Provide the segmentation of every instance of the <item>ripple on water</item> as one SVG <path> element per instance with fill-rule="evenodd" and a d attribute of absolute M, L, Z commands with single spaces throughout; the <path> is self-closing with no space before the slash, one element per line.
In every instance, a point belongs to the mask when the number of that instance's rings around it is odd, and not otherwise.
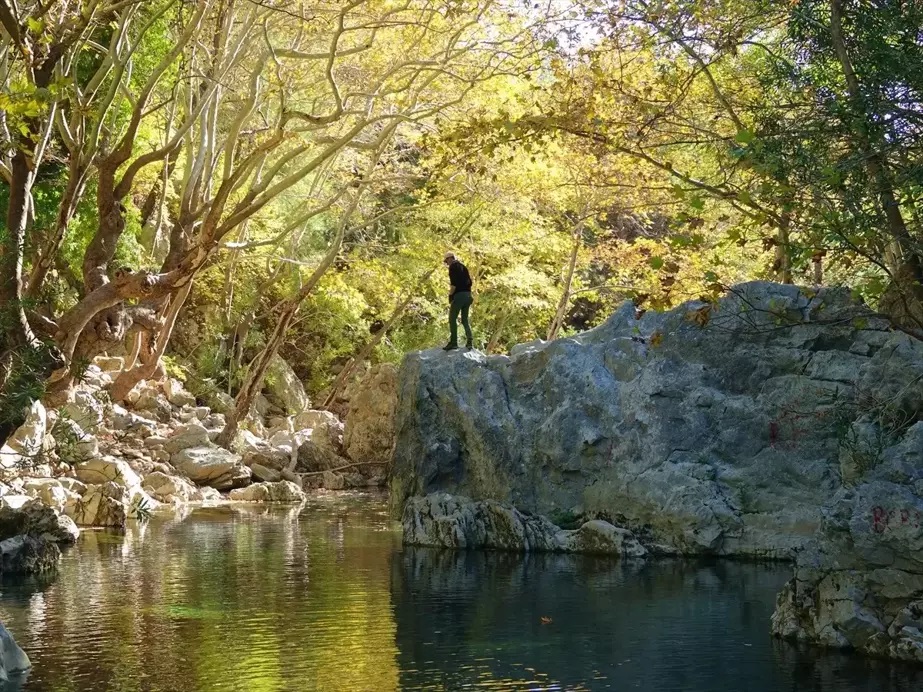
<path fill-rule="evenodd" d="M 643 565 L 576 556 L 529 556 L 402 549 L 381 501 L 365 499 L 314 502 L 303 511 L 240 506 L 197 510 L 181 518 L 155 517 L 146 527 L 132 527 L 126 535 L 86 531 L 77 547 L 66 553 L 56 580 L 3 583 L 0 616 L 30 655 L 35 666 L 25 690 L 147 692 L 353 690 L 654 690 L 661 692 L 816 690 L 823 692 L 893 692 L 923 689 L 923 674 L 917 670 L 795 648 L 769 639 L 768 620 L 776 592 L 790 572 L 788 567 L 732 563 L 661 562 Z"/>

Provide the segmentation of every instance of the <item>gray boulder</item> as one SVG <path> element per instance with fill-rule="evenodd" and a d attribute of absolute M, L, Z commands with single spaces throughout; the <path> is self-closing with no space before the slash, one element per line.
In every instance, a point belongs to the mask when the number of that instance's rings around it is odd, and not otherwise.
<path fill-rule="evenodd" d="M 65 416 L 77 424 L 83 430 L 93 434 L 102 424 L 104 415 L 103 406 L 91 393 L 83 390 L 78 390 L 73 393 L 73 399 L 64 405 L 63 410 Z"/>
<path fill-rule="evenodd" d="M 59 513 L 38 499 L 27 498 L 25 502 L 17 507 L 5 502 L 0 504 L 0 539 L 7 539 L 22 535 L 29 535 L 56 543 L 68 545 L 75 543 L 79 535 L 79 530 L 70 518 Z"/>
<path fill-rule="evenodd" d="M 27 655 L 18 645 L 10 632 L 0 623 L 0 681 L 5 682 L 9 680 L 11 675 L 23 674 L 31 668 L 31 663 Z"/>
<path fill-rule="evenodd" d="M 200 422 L 196 421 L 178 427 L 166 441 L 163 446 L 166 451 L 171 454 L 176 454 L 187 448 L 207 446 L 210 444 L 209 432 Z"/>
<path fill-rule="evenodd" d="M 242 464 L 240 456 L 221 448 L 213 447 L 193 447 L 179 452 L 171 457 L 171 462 L 176 469 L 197 485 L 209 486 L 219 490 L 227 490 L 249 484 L 251 477 L 251 470 Z"/>
<path fill-rule="evenodd" d="M 390 463 L 395 442 L 395 426 L 397 406 L 398 374 L 396 368 L 390 364 L 380 364 L 371 368 L 363 377 L 350 398 L 349 408 L 344 421 L 343 444 L 346 455 L 355 462 L 364 462 L 384 466 Z"/>
<path fill-rule="evenodd" d="M 69 508 L 70 516 L 78 526 L 89 526 L 122 528 L 126 525 L 132 496 L 127 488 L 114 481 L 110 481 L 101 484 L 89 485 L 78 502 L 73 507 Z"/>
<path fill-rule="evenodd" d="M 22 575 L 41 574 L 55 571 L 61 555 L 60 549 L 56 543 L 43 537 L 23 534 L 0 541 L 0 574 L 9 574 Z"/>
<path fill-rule="evenodd" d="M 283 480 L 276 482 L 265 482 L 255 483 L 246 487 L 232 490 L 229 494 L 230 499 L 236 501 L 259 502 L 297 503 L 305 500 L 305 493 L 293 482 Z"/>
<path fill-rule="evenodd" d="M 310 401 L 300 380 L 291 367 L 284 359 L 277 355 L 271 360 L 267 369 L 264 386 L 264 390 L 269 401 L 283 410 L 293 414 L 298 414 L 310 408 Z M 264 416 L 268 411 L 264 410 L 259 413 Z"/>
<path fill-rule="evenodd" d="M 349 462 L 338 456 L 328 448 L 324 446 L 316 444 L 313 440 L 308 440 L 301 444 L 298 449 L 297 456 L 297 463 L 296 470 L 304 472 L 316 472 L 329 470 L 344 466 Z"/>
<path fill-rule="evenodd" d="M 756 282 L 738 286 L 715 304 L 692 302 L 665 313 L 648 312 L 638 319 L 633 305 L 628 302 L 601 326 L 575 337 L 517 347 L 510 357 L 435 350 L 408 355 L 400 370 L 395 449 L 390 484 L 397 516 L 413 497 L 442 492 L 501 502 L 531 514 L 610 516 L 631 529 L 644 529 L 663 549 L 690 554 L 742 555 L 787 558 L 808 544 L 821 522 L 821 509 L 843 486 L 840 461 L 844 425 L 869 412 L 863 402 L 899 398 L 901 412 L 920 411 L 916 393 L 899 388 L 923 370 L 923 352 L 905 335 L 897 333 L 840 289 L 810 289 Z"/>

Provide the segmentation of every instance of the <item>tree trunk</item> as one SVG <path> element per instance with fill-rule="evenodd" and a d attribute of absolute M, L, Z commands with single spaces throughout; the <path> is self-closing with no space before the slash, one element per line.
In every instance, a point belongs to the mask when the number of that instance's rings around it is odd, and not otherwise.
<path fill-rule="evenodd" d="M 176 294 L 164 312 L 163 326 L 149 337 L 151 341 L 150 348 L 141 350 L 138 358 L 140 362 L 119 374 L 110 391 L 111 399 L 116 402 L 123 402 L 130 391 L 140 382 L 153 376 L 170 340 L 179 313 L 191 290 L 193 282 L 189 280 Z"/>
<path fill-rule="evenodd" d="M 573 245 L 569 261 L 563 292 L 554 317 L 547 332 L 546 340 L 550 341 L 556 337 L 562 326 L 571 295 L 572 284 L 575 273 L 579 252 L 582 242 L 582 234 L 583 220 L 575 226 L 573 233 Z"/>
<path fill-rule="evenodd" d="M 48 273 L 58 258 L 68 225 L 75 213 L 86 184 L 88 170 L 80 165 L 76 158 L 71 160 L 67 186 L 62 197 L 57 215 L 53 232 L 47 239 L 38 256 L 28 281 L 27 295 L 31 298 L 38 296 Z"/>
<path fill-rule="evenodd" d="M 221 446 L 228 447 L 236 435 L 240 420 L 248 415 L 253 401 L 261 390 L 266 371 L 271 361 L 283 343 L 289 327 L 300 308 L 301 304 L 316 286 L 326 272 L 333 264 L 342 246 L 348 220 L 358 205 L 360 194 L 357 194 L 341 220 L 335 237 L 322 261 L 308 279 L 297 295 L 284 303 L 272 335 L 264 348 L 251 363 L 245 380 L 236 398 L 234 409 L 227 414 L 226 425 L 216 442 Z"/>
<path fill-rule="evenodd" d="M 891 236 L 901 248 L 902 258 L 909 266 L 917 283 L 923 286 L 923 265 L 920 258 L 920 252 L 908 230 L 896 197 L 889 165 L 879 146 L 880 142 L 873 141 L 870 119 L 865 107 L 861 86 L 850 59 L 843 30 L 843 0 L 831 0 L 831 24 L 830 29 L 831 39 L 846 82 L 847 90 L 854 112 L 851 127 L 864 156 L 865 166 L 879 200 Z"/>
<path fill-rule="evenodd" d="M 780 282 L 784 284 L 792 284 L 793 280 L 791 264 L 790 249 L 790 227 L 791 215 L 788 213 L 784 213 L 782 219 L 782 223 L 779 224 L 775 251 L 776 257 L 776 266 Z"/>
<path fill-rule="evenodd" d="M 337 395 L 349 379 L 357 364 L 367 360 L 377 346 L 411 303 L 417 292 L 413 291 L 396 305 L 388 319 L 382 326 L 363 347 L 357 355 L 353 357 L 346 363 L 334 382 L 327 397 L 322 407 L 327 410 L 333 403 Z M 417 287 L 428 279 L 436 270 L 432 269 L 417 283 Z"/>
<path fill-rule="evenodd" d="M 511 306 L 502 314 L 495 327 L 485 350 L 487 354 L 494 353 L 498 347 L 501 335 L 512 316 L 515 309 Z"/>
<path fill-rule="evenodd" d="M 24 295 L 23 276 L 23 257 L 26 231 L 29 221 L 33 172 L 25 152 L 18 148 L 12 160 L 6 226 L 8 236 L 0 246 L 0 309 L 8 311 L 3 320 L 3 353 L 6 354 L 19 347 L 36 344 L 36 340 L 26 317 L 22 300 Z"/>

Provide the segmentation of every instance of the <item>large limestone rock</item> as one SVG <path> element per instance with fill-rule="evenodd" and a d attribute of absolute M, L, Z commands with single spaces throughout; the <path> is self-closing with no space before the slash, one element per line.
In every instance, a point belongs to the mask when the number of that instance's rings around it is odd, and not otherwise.
<path fill-rule="evenodd" d="M 240 456 L 221 448 L 211 447 L 194 447 L 183 450 L 172 457 L 171 462 L 177 470 L 198 485 L 210 486 L 218 490 L 227 490 L 248 484 L 251 477 L 251 470 L 242 464 Z"/>
<path fill-rule="evenodd" d="M 145 475 L 142 485 L 145 491 L 158 501 L 170 504 L 181 504 L 202 499 L 201 493 L 193 484 L 183 478 L 158 471 Z"/>
<path fill-rule="evenodd" d="M 601 520 L 593 520 L 574 530 L 564 530 L 540 515 L 527 515 L 512 507 L 491 500 L 474 502 L 467 498 L 438 493 L 423 497 L 412 498 L 405 506 L 403 517 L 404 542 L 410 545 L 445 547 L 461 549 L 492 549 L 522 552 L 567 552 L 615 555 L 629 557 L 644 557 L 648 551 L 629 531 Z"/>
<path fill-rule="evenodd" d="M 29 408 L 24 423 L 14 432 L 0 449 L 0 467 L 7 469 L 37 464 L 43 451 L 48 428 L 48 419 L 46 410 L 41 401 L 36 400 Z"/>
<path fill-rule="evenodd" d="M 89 391 L 77 390 L 72 394 L 72 400 L 66 403 L 62 409 L 65 417 L 76 423 L 83 430 L 93 434 L 102 424 L 104 415 L 103 406 Z"/>
<path fill-rule="evenodd" d="M 850 422 L 869 415 L 869 402 L 896 400 L 901 420 L 920 414 L 923 387 L 906 386 L 923 372 L 923 344 L 891 329 L 842 290 L 815 290 L 758 282 L 740 285 L 715 305 L 693 302 L 665 313 L 648 312 L 637 320 L 634 305 L 626 304 L 600 327 L 572 338 L 520 346 L 509 357 L 436 350 L 408 355 L 401 370 L 391 491 L 398 513 L 412 497 L 443 491 L 480 500 L 493 499 L 535 514 L 610 517 L 631 529 L 643 529 L 664 549 L 687 553 L 788 557 L 808 543 L 821 522 L 821 508 L 842 488 L 840 453 L 852 438 L 843 432 Z M 902 427 L 888 440 L 884 454 L 897 454 L 907 433 Z"/>
<path fill-rule="evenodd" d="M 384 465 L 390 464 L 395 441 L 395 422 L 396 418 L 398 379 L 397 370 L 392 364 L 379 364 L 370 369 L 357 386 L 350 400 L 349 409 L 344 422 L 343 442 L 346 455 L 353 461 Z"/>
<path fill-rule="evenodd" d="M 283 480 L 276 482 L 265 482 L 255 483 L 249 486 L 232 490 L 229 495 L 230 499 L 235 501 L 264 502 L 297 503 L 305 500 L 305 494 L 295 483 Z"/>
<path fill-rule="evenodd" d="M 198 422 L 192 422 L 178 427 L 163 445 L 165 450 L 171 454 L 175 454 L 189 448 L 196 447 L 208 446 L 210 442 L 209 433 L 208 429 Z"/>
<path fill-rule="evenodd" d="M 794 577 L 780 593 L 772 622 L 773 633 L 780 637 L 857 650 L 872 655 L 923 663 L 923 479 L 923 422 L 916 422 L 903 436 L 901 443 L 879 450 L 877 459 L 866 462 L 871 468 L 851 487 L 842 488 L 825 509 L 823 523 L 815 541 L 798 557 Z M 880 380 L 882 386 L 889 386 L 887 380 Z"/>
<path fill-rule="evenodd" d="M 312 439 L 304 442 L 299 446 L 297 454 L 297 470 L 304 472 L 314 472 L 325 471 L 341 467 L 349 463 L 345 460 L 338 456 L 328 448 L 324 446 L 316 444 Z"/>
<path fill-rule="evenodd" d="M 126 461 L 109 457 L 103 457 L 90 460 L 75 466 L 74 475 L 80 481 L 88 485 L 101 484 L 109 482 L 114 482 L 128 489 L 134 488 L 141 485 L 141 479 L 129 465 Z"/>
<path fill-rule="evenodd" d="M 331 411 L 311 410 L 295 416 L 293 422 L 294 431 L 311 430 L 310 439 L 316 444 L 326 448 L 338 455 L 342 455 L 344 451 L 344 425 Z"/>
<path fill-rule="evenodd" d="M 34 498 L 38 499 L 45 505 L 60 513 L 65 511 L 66 507 L 79 499 L 80 495 L 72 490 L 67 488 L 56 478 L 32 478 L 25 481 L 23 487 L 23 492 Z"/>
<path fill-rule="evenodd" d="M 110 481 L 102 484 L 88 486 L 80 501 L 74 506 L 70 515 L 77 525 L 84 526 L 111 527 L 122 528 L 126 525 L 131 500 L 131 496 L 127 488 L 115 482 Z"/>
<path fill-rule="evenodd" d="M 196 397 L 186 390 L 181 382 L 174 378 L 167 378 L 163 381 L 162 388 L 165 397 L 171 405 L 181 408 L 185 406 L 196 407 Z"/>
<path fill-rule="evenodd" d="M 99 453 L 99 443 L 96 437 L 82 428 L 76 421 L 68 417 L 60 417 L 55 423 L 52 434 L 55 441 L 55 445 L 59 458 L 66 463 L 79 463 L 95 458 Z"/>
<path fill-rule="evenodd" d="M 11 676 L 24 673 L 31 668 L 31 663 L 27 655 L 18 645 L 10 632 L 0 623 L 0 682 L 5 682 L 9 680 Z"/>
<path fill-rule="evenodd" d="M 289 364 L 277 354 L 270 362 L 266 373 L 264 389 L 269 400 L 280 408 L 292 414 L 297 414 L 310 408 L 310 401 L 301 382 Z M 265 415 L 266 411 L 260 411 L 261 415 Z"/>

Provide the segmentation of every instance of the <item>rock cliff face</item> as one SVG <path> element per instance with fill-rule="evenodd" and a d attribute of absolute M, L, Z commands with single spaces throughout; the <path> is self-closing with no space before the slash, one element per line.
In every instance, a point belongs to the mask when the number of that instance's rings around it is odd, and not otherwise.
<path fill-rule="evenodd" d="M 909 422 L 923 410 L 923 386 L 905 391 L 914 371 L 923 374 L 922 345 L 876 318 L 841 290 L 815 291 L 759 282 L 738 286 L 715 305 L 694 302 L 666 313 L 648 313 L 638 319 L 629 303 L 598 328 L 573 338 L 518 346 L 510 357 L 428 351 L 409 356 L 402 367 L 392 490 L 399 511 L 410 497 L 440 491 L 512 503 L 517 508 L 550 516 L 600 517 L 649 531 L 654 541 L 679 552 L 788 557 L 807 543 L 821 522 L 821 509 L 846 481 L 854 484 L 885 452 L 897 455 Z"/>
<path fill-rule="evenodd" d="M 484 519 L 485 500 L 506 503 L 521 511 L 530 527 L 541 514 L 558 524 L 599 519 L 632 531 L 646 550 L 662 553 L 741 555 L 796 559 L 795 576 L 779 596 L 772 627 L 775 635 L 923 663 L 923 342 L 889 326 L 841 290 L 811 290 L 758 282 L 740 285 L 715 304 L 693 302 L 666 313 L 641 315 L 628 303 L 597 329 L 571 338 L 518 346 L 509 357 L 429 351 L 408 356 L 400 372 L 397 438 L 391 484 L 395 512 L 402 512 L 408 542 L 454 546 L 508 547 L 501 538 L 484 536 L 497 521 Z M 454 506 L 442 493 L 462 496 Z"/>

